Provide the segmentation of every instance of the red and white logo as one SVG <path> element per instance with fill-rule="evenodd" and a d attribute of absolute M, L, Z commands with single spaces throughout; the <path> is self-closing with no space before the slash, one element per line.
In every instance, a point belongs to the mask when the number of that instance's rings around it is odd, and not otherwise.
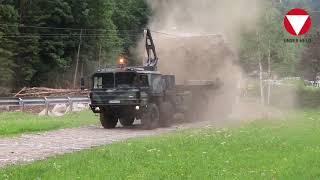
<path fill-rule="evenodd" d="M 284 18 L 284 25 L 287 31 L 291 34 L 295 36 L 300 36 L 308 32 L 311 26 L 312 22 L 311 18 L 307 11 L 303 9 L 296 8 L 289 11 Z"/>

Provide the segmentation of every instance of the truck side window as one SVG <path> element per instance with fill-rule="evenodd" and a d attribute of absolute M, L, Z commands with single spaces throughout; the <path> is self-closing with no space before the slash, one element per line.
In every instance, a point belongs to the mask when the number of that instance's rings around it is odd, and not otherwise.
<path fill-rule="evenodd" d="M 141 74 L 140 77 L 141 86 L 144 87 L 149 87 L 149 83 L 148 76 L 144 74 Z"/>
<path fill-rule="evenodd" d="M 102 78 L 103 77 L 94 77 L 94 89 L 101 89 L 103 87 Z"/>
<path fill-rule="evenodd" d="M 161 75 L 152 75 L 152 88 L 155 93 L 162 93 L 163 91 L 163 81 Z"/>

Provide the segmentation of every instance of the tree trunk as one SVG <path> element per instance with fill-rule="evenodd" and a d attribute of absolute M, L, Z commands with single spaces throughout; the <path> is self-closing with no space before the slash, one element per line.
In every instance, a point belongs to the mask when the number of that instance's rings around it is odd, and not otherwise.
<path fill-rule="evenodd" d="M 267 101 L 268 105 L 270 105 L 271 93 L 271 52 L 270 41 L 269 39 L 268 52 L 268 94 Z"/>
<path fill-rule="evenodd" d="M 264 94 L 263 79 L 263 69 L 262 65 L 261 58 L 259 58 L 259 69 L 260 73 L 259 77 L 260 81 L 260 88 L 261 100 L 261 104 L 264 105 L 265 103 L 264 101 L 265 97 L 264 99 Z"/>
<path fill-rule="evenodd" d="M 259 72 L 260 88 L 260 101 L 263 106 L 265 104 L 264 100 L 265 101 L 264 93 L 263 80 L 263 71 L 261 52 L 260 41 L 260 37 L 259 33 L 257 33 L 258 37 L 258 54 L 259 68 Z"/>

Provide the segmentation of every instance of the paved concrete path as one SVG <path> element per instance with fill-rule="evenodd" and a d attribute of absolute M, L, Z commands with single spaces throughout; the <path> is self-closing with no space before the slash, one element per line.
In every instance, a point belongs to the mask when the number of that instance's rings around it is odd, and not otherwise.
<path fill-rule="evenodd" d="M 47 158 L 51 156 L 73 152 L 91 148 L 92 147 L 110 144 L 114 142 L 139 137 L 150 136 L 173 131 L 180 129 L 188 128 L 188 126 L 195 126 L 190 124 L 191 125 L 181 125 L 168 128 L 162 128 L 154 130 L 142 130 L 137 126 L 130 128 L 117 128 L 113 130 L 107 130 L 97 126 L 91 126 L 79 128 L 65 129 L 34 134 L 23 135 L 19 137 L 9 138 L 0 138 L 0 167 L 12 164 L 26 163 Z"/>

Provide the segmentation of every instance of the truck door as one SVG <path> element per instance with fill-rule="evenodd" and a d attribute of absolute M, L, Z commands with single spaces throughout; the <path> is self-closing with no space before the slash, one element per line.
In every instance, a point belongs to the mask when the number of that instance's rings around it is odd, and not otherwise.
<path fill-rule="evenodd" d="M 163 80 L 162 75 L 155 74 L 151 74 L 150 81 L 151 81 L 150 83 L 153 96 L 154 95 L 159 96 L 163 96 L 164 90 L 165 90 L 164 88 L 164 84 L 165 82 Z"/>

